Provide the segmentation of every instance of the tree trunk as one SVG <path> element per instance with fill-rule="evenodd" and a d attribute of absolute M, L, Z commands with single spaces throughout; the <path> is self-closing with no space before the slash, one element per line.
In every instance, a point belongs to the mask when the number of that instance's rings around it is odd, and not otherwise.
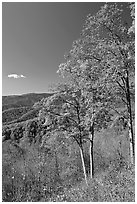
<path fill-rule="evenodd" d="M 130 119 L 128 122 L 128 126 L 129 138 L 130 146 L 129 144 L 130 148 L 129 146 L 130 152 L 131 163 L 134 164 L 134 147 L 132 139 L 132 133 L 131 128 Z"/>
<path fill-rule="evenodd" d="M 79 146 L 81 158 L 83 170 L 84 175 L 86 184 L 88 185 L 87 178 L 86 170 L 84 160 L 83 147 L 81 146 L 83 145 Z"/>
<path fill-rule="evenodd" d="M 90 144 L 89 152 L 90 158 L 90 178 L 92 179 L 94 176 L 94 159 L 93 150 L 93 146 L 94 132 L 94 124 L 93 124 L 90 129 L 90 136 L 89 134 Z"/>
<path fill-rule="evenodd" d="M 127 106 L 129 117 L 128 124 L 129 132 L 130 148 L 131 163 L 134 164 L 135 158 L 135 154 L 134 139 L 133 127 L 132 116 L 131 101 L 130 94 L 129 81 L 128 70 L 126 73 L 126 84 L 127 92 L 126 96 L 127 100 Z"/>

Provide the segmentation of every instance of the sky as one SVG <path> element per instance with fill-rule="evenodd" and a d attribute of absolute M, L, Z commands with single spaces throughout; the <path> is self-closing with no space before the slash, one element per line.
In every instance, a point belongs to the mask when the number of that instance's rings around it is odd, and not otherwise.
<path fill-rule="evenodd" d="M 79 36 L 86 18 L 89 13 L 94 14 L 97 12 L 104 3 L 82 2 L 60 2 L 3 2 L 2 5 L 2 95 L 10 95 L 28 93 L 38 93 L 49 92 L 49 88 L 51 85 L 62 81 L 61 77 L 58 76 L 57 72 L 59 64 L 64 62 L 64 54 L 68 52 L 71 49 L 73 41 L 77 39 Z"/>
<path fill-rule="evenodd" d="M 103 6 L 104 2 L 101 3 L 97 2 L 3 2 L 2 5 L 2 95 L 14 95 L 28 93 L 41 93 L 48 92 L 51 85 L 64 81 L 57 73 L 59 65 L 64 62 L 64 54 L 68 52 L 72 47 L 73 41 L 79 38 L 79 37 L 88 14 L 94 15 Z M 128 18 L 126 11 L 124 18 Z"/>

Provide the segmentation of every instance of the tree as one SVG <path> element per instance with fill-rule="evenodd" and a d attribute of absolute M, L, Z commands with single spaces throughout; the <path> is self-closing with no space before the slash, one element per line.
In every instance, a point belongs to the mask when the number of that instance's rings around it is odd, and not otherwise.
<path fill-rule="evenodd" d="M 124 116 L 128 121 L 129 135 L 130 145 L 131 161 L 133 164 L 135 153 L 134 142 L 133 123 L 132 102 L 134 98 L 134 76 L 135 70 L 134 59 L 134 32 L 129 32 L 129 25 L 123 22 L 123 10 L 116 4 L 105 4 L 97 14 L 93 16 L 89 15 L 88 16 L 80 37 L 80 38 L 73 43 L 72 49 L 65 58 L 66 62 L 61 64 L 59 68 L 58 72 L 65 77 L 68 76 L 73 80 L 80 80 L 81 88 L 83 84 L 87 92 L 89 93 L 93 92 L 93 87 L 97 87 L 95 89 L 102 100 L 110 108 L 119 114 Z M 131 4 L 131 8 L 133 20 L 134 20 L 134 4 Z M 124 110 L 118 112 L 118 104 L 122 104 Z"/>
<path fill-rule="evenodd" d="M 106 126 L 107 123 L 110 122 L 110 114 L 105 107 L 96 91 L 95 87 L 92 87 L 90 83 L 89 88 L 92 88 L 92 92 L 86 91 L 82 84 L 80 75 L 78 79 L 73 74 L 73 78 L 74 79 L 70 78 L 69 84 L 63 84 L 58 87 L 57 88 L 54 95 L 47 99 L 43 100 L 40 102 L 42 109 L 40 113 L 40 117 L 45 117 L 45 125 L 50 128 L 50 133 L 52 129 L 56 131 L 58 130 L 65 132 L 69 137 L 73 138 L 76 143 L 78 144 L 80 152 L 83 170 L 84 176 L 87 184 L 87 178 L 85 165 L 84 160 L 84 153 L 83 144 L 86 140 L 90 142 L 89 154 L 90 152 L 90 169 L 91 179 L 94 175 L 94 169 L 93 152 L 94 130 L 98 130 Z"/>
<path fill-rule="evenodd" d="M 45 121 L 45 125 L 46 125 L 50 128 L 50 132 L 51 130 L 62 131 L 66 133 L 66 136 L 73 138 L 76 143 L 78 144 L 81 156 L 82 165 L 85 179 L 85 180 L 87 184 L 87 178 L 85 165 L 84 160 L 83 146 L 82 123 L 80 116 L 80 103 L 79 98 L 81 101 L 80 97 L 80 93 L 67 85 L 65 85 L 61 87 L 65 88 L 61 90 L 57 93 L 47 99 L 46 98 L 43 102 L 43 106 L 42 110 L 40 114 L 40 117 L 46 117 Z"/>

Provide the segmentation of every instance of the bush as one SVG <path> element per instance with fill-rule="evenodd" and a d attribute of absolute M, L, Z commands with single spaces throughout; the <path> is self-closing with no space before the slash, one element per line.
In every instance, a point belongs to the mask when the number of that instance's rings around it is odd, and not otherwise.
<path fill-rule="evenodd" d="M 132 169 L 122 169 L 122 172 L 116 172 L 115 170 L 111 171 L 108 171 L 99 176 L 95 177 L 95 179 L 90 180 L 89 178 L 88 182 L 88 186 L 86 185 L 84 181 L 78 184 L 77 186 L 70 189 L 64 189 L 64 191 L 56 196 L 51 198 L 49 201 L 53 202 L 64 202 L 62 201 L 71 202 L 135 202 L 135 181 L 134 170 Z"/>

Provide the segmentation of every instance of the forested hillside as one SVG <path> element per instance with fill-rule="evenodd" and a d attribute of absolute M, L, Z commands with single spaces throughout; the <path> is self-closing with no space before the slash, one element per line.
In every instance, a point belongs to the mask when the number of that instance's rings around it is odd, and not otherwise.
<path fill-rule="evenodd" d="M 18 121 L 13 117 L 15 121 L 10 124 L 3 125 L 2 132 L 3 149 L 2 164 L 2 185 L 3 201 L 8 202 L 135 202 L 135 127 L 135 110 L 134 106 L 135 90 L 135 15 L 135 3 L 126 3 L 130 18 L 130 23 L 125 23 L 124 20 L 125 11 L 116 3 L 106 3 L 94 16 L 90 14 L 87 17 L 79 38 L 73 42 L 71 50 L 65 55 L 64 62 L 59 66 L 58 73 L 65 78 L 67 82 L 55 86 L 52 91 L 53 94 L 40 98 L 36 101 L 32 99 L 35 104 L 31 104 L 32 110 L 24 114 L 26 104 L 28 100 L 26 95 L 22 102 L 16 103 L 11 97 L 9 101 L 5 97 L 3 101 L 4 107 L 4 115 L 6 104 L 17 111 L 18 105 L 16 104 L 21 104 L 23 114 Z M 8 109 L 11 113 L 13 109 Z M 8 122 L 8 118 L 3 120 Z M 30 117 L 31 113 L 34 117 Z"/>
<path fill-rule="evenodd" d="M 2 121 L 4 125 L 15 122 L 26 121 L 24 120 L 31 119 L 37 117 L 38 113 L 38 111 L 33 109 L 33 105 L 37 102 L 43 98 L 45 98 L 52 95 L 53 94 L 47 93 L 36 94 L 34 93 L 29 93 L 31 94 L 16 95 L 6 96 L 2 96 Z"/>
<path fill-rule="evenodd" d="M 21 106 L 25 107 L 29 107 L 31 106 L 36 102 L 51 95 L 50 93 L 43 93 L 37 94 L 39 93 L 35 94 L 37 93 L 28 93 L 30 94 L 16 95 L 2 96 L 2 109 L 3 111 L 10 108 L 14 108 L 23 107 Z"/>

